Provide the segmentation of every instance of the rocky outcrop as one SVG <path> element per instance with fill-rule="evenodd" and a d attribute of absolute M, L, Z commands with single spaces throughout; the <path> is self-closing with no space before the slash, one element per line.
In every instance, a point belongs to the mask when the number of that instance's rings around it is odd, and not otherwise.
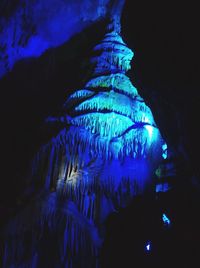
<path fill-rule="evenodd" d="M 0 2 L 0 77 L 1 77 L 13 68 L 14 64 L 20 60 L 32 57 L 37 57 L 43 54 L 47 49 L 59 46 L 68 41 L 70 38 L 96 21 L 104 19 L 108 17 L 117 16 L 121 11 L 121 7 L 124 1 L 97 0 L 93 1 L 83 0 L 85 1 L 65 1 L 45 0 L 29 1 L 26 0 L 22 1 L 15 1 L 15 4 L 10 4 L 6 1 Z"/>
<path fill-rule="evenodd" d="M 35 198 L 28 207 L 24 209 L 8 227 L 6 232 L 8 236 L 6 240 L 4 262 L 5 267 L 13 265 L 17 267 L 33 267 L 48 266 L 51 259 L 52 267 L 73 267 L 89 268 L 98 267 L 99 251 L 104 237 L 103 230 L 105 221 L 109 214 L 129 204 L 134 196 L 154 190 L 154 184 L 152 180 L 152 175 L 155 167 L 161 159 L 163 140 L 157 127 L 150 109 L 139 95 L 137 90 L 132 84 L 126 73 L 131 67 L 130 62 L 134 54 L 124 43 L 119 33 L 119 26 L 112 22 L 108 27 L 108 31 L 102 41 L 94 47 L 90 58 L 91 74 L 87 81 L 82 89 L 76 89 L 69 96 L 65 102 L 60 116 L 47 118 L 46 123 L 53 127 L 56 122 L 64 127 L 40 149 L 33 160 L 29 184 L 33 189 L 40 185 L 40 195 Z M 55 241 L 49 242 L 54 252 L 51 256 L 46 256 L 44 250 L 47 241 L 53 234 Z M 32 247 L 25 252 L 24 245 L 27 235 Z M 60 246 L 56 249 L 55 244 L 59 241 Z M 44 238 L 44 232 L 47 232 L 48 236 Z M 41 239 L 37 237 L 41 234 Z"/>

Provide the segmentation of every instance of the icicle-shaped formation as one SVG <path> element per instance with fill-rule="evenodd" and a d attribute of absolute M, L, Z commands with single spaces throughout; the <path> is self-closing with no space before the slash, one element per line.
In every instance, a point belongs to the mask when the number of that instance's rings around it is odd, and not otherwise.
<path fill-rule="evenodd" d="M 132 84 L 126 73 L 131 67 L 130 63 L 134 53 L 126 46 L 118 32 L 113 31 L 106 34 L 103 40 L 94 47 L 91 63 L 93 67 L 93 72 L 90 79 L 86 83 L 83 89 L 75 90 L 64 103 L 64 112 L 61 117 L 48 118 L 47 122 L 60 122 L 65 125 L 62 130 L 45 145 L 41 149 L 34 159 L 32 172 L 33 184 L 42 185 L 46 193 L 18 217 L 12 226 L 8 228 L 9 238 L 5 246 L 7 254 L 4 259 L 4 267 L 41 267 L 92 268 L 98 267 L 98 249 L 101 244 L 102 238 L 98 232 L 109 213 L 127 205 L 135 194 L 142 193 L 150 187 L 152 166 L 155 161 L 161 159 L 163 141 L 152 115 L 151 111 Z M 56 257 L 50 254 L 45 260 L 45 247 L 50 246 L 49 242 Z M 31 246 L 27 253 L 24 247 L 27 235 L 29 238 Z M 29 212 L 28 222 L 24 221 L 27 216 Z M 48 238 L 44 238 L 46 233 Z M 54 238 L 49 240 L 49 236 Z"/>

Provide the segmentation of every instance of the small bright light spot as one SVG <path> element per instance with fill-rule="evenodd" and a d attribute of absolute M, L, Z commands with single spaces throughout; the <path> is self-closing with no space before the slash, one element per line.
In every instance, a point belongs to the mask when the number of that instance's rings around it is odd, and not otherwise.
<path fill-rule="evenodd" d="M 150 248 L 150 244 L 149 243 L 146 247 L 146 248 L 149 252 Z"/>
<path fill-rule="evenodd" d="M 168 155 L 167 152 L 167 145 L 165 142 L 162 146 L 162 151 L 163 151 L 162 155 L 163 159 L 166 159 Z"/>
<path fill-rule="evenodd" d="M 167 144 L 166 143 L 162 145 L 162 147 L 163 151 L 167 149 Z"/>
<path fill-rule="evenodd" d="M 151 243 L 149 242 L 148 241 L 145 247 L 146 251 L 150 251 L 151 249 Z"/>
<path fill-rule="evenodd" d="M 167 215 L 163 213 L 162 218 L 164 225 L 169 226 L 171 222 L 170 219 L 166 216 Z"/>

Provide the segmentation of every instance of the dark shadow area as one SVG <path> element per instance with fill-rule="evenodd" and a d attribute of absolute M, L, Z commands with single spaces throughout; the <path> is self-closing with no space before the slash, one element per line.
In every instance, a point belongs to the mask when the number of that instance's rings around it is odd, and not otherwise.
<path fill-rule="evenodd" d="M 148 3 L 141 1 L 134 4 L 134 8 L 131 8 L 131 1 L 126 1 L 122 18 L 122 33 L 127 44 L 134 50 L 135 54 L 132 64 L 131 80 L 144 98 L 146 103 L 150 106 L 156 122 L 162 134 L 169 146 L 179 154 L 184 155 L 186 161 L 190 164 L 194 174 L 199 177 L 200 173 L 199 166 L 199 156 L 200 144 L 199 140 L 200 132 L 198 127 L 200 98 L 199 89 L 200 60 L 198 30 L 199 20 L 197 4 L 177 3 L 170 1 L 163 5 L 157 1 L 152 1 Z"/>
<path fill-rule="evenodd" d="M 134 267 L 140 268 L 151 267 L 188 267 L 198 267 L 200 263 L 199 256 L 199 246 L 200 234 L 199 227 L 200 221 L 197 215 L 200 208 L 200 196 L 198 191 L 194 188 L 187 185 L 187 189 L 181 190 L 175 188 L 169 192 L 159 194 L 157 198 L 141 197 L 136 197 L 130 206 L 120 211 L 119 213 L 111 215 L 107 221 L 106 238 L 101 253 L 101 268 L 106 268 L 113 267 L 117 268 L 125 267 L 129 268 Z M 162 219 L 163 212 L 170 218 L 171 223 L 169 227 L 164 226 Z M 151 245 L 148 252 L 146 246 Z"/>

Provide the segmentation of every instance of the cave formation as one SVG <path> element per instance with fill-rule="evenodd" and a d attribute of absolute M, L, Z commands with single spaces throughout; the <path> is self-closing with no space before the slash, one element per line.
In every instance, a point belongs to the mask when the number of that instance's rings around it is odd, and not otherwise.
<path fill-rule="evenodd" d="M 7 140 L 11 139 L 11 145 L 3 146 L 5 153 L 5 173 L 3 177 L 7 176 L 2 193 L 3 232 L 2 237 L 7 239 L 7 257 L 2 258 L 5 267 L 10 267 L 14 262 L 16 267 L 70 267 L 96 267 L 96 259 L 103 242 L 103 266 L 116 267 L 127 264 L 132 261 L 130 247 L 133 246 L 135 259 L 145 268 L 145 261 L 152 261 L 154 266 L 162 263 L 166 256 L 164 250 L 174 242 L 172 236 L 184 242 L 192 241 L 194 250 L 184 249 L 189 260 L 195 257 L 196 251 L 193 234 L 188 238 L 183 229 L 189 230 L 193 227 L 197 235 L 197 225 L 185 218 L 189 214 L 191 219 L 198 209 L 198 193 L 199 185 L 196 155 L 193 151 L 194 144 L 191 140 L 192 135 L 187 128 L 191 123 L 187 121 L 185 108 L 180 109 L 181 103 L 178 99 L 179 92 L 172 94 L 172 100 L 161 91 L 151 91 L 139 89 L 139 93 L 125 73 L 129 70 L 133 53 L 126 45 L 120 36 L 119 21 L 115 21 L 119 14 L 115 7 L 104 4 L 112 10 L 109 15 L 115 14 L 114 23 L 109 21 L 104 13 L 97 14 L 103 19 L 99 21 L 95 15 L 93 23 L 86 22 L 84 31 L 77 23 L 74 31 L 81 32 L 64 44 L 64 39 L 60 38 L 60 43 L 49 43 L 47 52 L 34 55 L 29 46 L 24 54 L 25 59 L 33 56 L 37 58 L 22 61 L 15 65 L 6 66 L 10 72 L 5 75 L 5 64 L 2 70 L 1 86 L 4 91 L 3 98 L 9 102 L 10 108 L 5 117 L 5 128 L 9 133 Z M 161 215 L 166 210 L 174 222 L 175 227 L 166 231 L 170 239 L 166 241 L 164 227 L 160 225 Z M 150 258 L 139 251 L 141 242 L 143 248 L 150 237 L 156 246 L 157 253 Z M 150 181 L 161 160 L 163 140 L 162 135 L 168 144 L 168 156 L 156 172 L 158 182 Z M 34 35 L 34 30 L 30 27 L 31 23 L 25 20 L 25 34 Z M 3 53 L 1 64 L 10 57 L 19 62 L 19 57 L 13 57 L 10 49 L 7 59 Z M 11 155 L 16 158 L 8 176 Z M 161 192 L 156 193 L 156 183 L 164 187 Z M 121 224 L 126 226 L 129 233 L 119 228 Z M 176 254 L 171 250 L 169 264 Z M 171 189 L 166 192 L 164 185 L 170 185 Z M 15 54 L 23 55 L 15 46 Z M 81 253 L 89 258 L 77 258 Z M 108 222 L 104 225 L 111 215 L 111 228 Z M 173 209 L 171 208 L 176 199 L 179 200 Z M 150 227 L 144 227 L 143 223 L 149 222 Z M 19 43 L 22 48 L 29 43 Z M 196 112 L 194 108 L 190 110 L 191 115 Z M 151 81 L 147 75 L 147 81 L 151 86 Z M 158 238 L 159 234 L 163 239 L 161 243 Z M 66 60 L 62 59 L 62 54 L 66 55 Z M 120 243 L 126 244 L 124 250 Z M 74 242 L 81 237 L 80 243 Z M 133 230 L 139 228 L 139 234 Z M 29 89 L 34 92 L 29 96 Z M 159 242 L 163 249 L 158 249 Z M 184 90 L 183 97 L 187 98 Z M 180 255 L 179 250 L 176 257 Z"/>

